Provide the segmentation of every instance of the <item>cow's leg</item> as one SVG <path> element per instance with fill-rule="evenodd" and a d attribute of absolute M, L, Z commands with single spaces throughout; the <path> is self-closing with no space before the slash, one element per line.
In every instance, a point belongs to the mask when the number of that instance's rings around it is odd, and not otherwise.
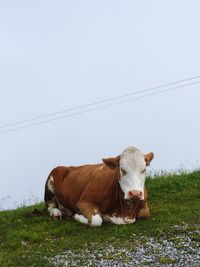
<path fill-rule="evenodd" d="M 137 211 L 136 218 L 139 219 L 146 219 L 150 217 L 150 212 L 147 201 L 147 192 L 145 187 L 144 192 L 144 200 L 140 201 L 140 203 Z"/>
<path fill-rule="evenodd" d="M 79 201 L 76 206 L 80 212 L 82 214 L 76 214 L 74 215 L 74 219 L 79 222 L 85 224 L 95 227 L 97 226 L 101 226 L 103 221 L 102 218 L 101 214 L 98 208 L 94 206 L 94 205 L 84 201 Z"/>
<path fill-rule="evenodd" d="M 146 219 L 150 217 L 150 210 L 146 201 L 142 202 L 144 201 L 142 201 L 137 212 L 136 217 L 138 219 Z"/>
<path fill-rule="evenodd" d="M 46 183 L 45 188 L 45 200 L 47 209 L 49 212 L 50 216 L 51 216 L 55 219 L 61 219 L 62 217 L 62 212 L 58 208 L 58 204 L 55 196 L 54 189 L 54 180 L 53 176 L 49 176 Z"/>

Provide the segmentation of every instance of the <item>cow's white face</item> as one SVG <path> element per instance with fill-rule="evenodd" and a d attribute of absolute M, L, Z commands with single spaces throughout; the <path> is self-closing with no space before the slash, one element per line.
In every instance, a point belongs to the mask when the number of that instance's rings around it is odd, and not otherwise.
<path fill-rule="evenodd" d="M 125 149 L 121 155 L 115 158 L 103 159 L 104 163 L 108 166 L 113 169 L 117 167 L 119 167 L 120 171 L 120 176 L 119 183 L 122 190 L 124 194 L 124 198 L 128 200 L 132 199 L 143 200 L 144 198 L 144 188 L 146 176 L 146 168 L 149 164 L 150 162 L 153 158 L 153 153 L 150 153 L 146 155 L 142 154 L 141 151 L 136 148 L 132 147 L 128 147 L 130 148 Z"/>
<path fill-rule="evenodd" d="M 146 176 L 146 164 L 145 157 L 138 149 L 131 147 L 129 148 L 128 148 L 121 154 L 120 159 L 119 165 L 120 169 L 120 178 L 119 183 L 123 192 L 124 192 L 124 198 L 127 199 L 136 198 L 140 199 L 144 199 L 144 187 Z"/>

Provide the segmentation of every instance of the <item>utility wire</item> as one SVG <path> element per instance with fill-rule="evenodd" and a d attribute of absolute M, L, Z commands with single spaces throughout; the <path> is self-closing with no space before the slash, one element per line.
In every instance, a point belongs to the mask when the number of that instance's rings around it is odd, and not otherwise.
<path fill-rule="evenodd" d="M 123 98 L 129 97 L 135 95 L 140 94 L 151 91 L 159 89 L 164 87 L 168 87 L 168 86 L 177 84 L 192 80 L 194 80 L 200 78 L 200 75 L 196 75 L 198 76 L 195 76 L 180 80 L 176 81 L 175 81 L 157 86 L 142 90 L 139 90 L 131 93 L 125 94 L 119 96 L 106 99 L 99 101 L 93 102 L 85 105 L 81 105 L 76 107 L 71 108 L 62 110 L 57 112 L 51 113 L 44 115 L 30 118 L 30 119 L 23 120 L 8 124 L 0 126 L 0 129 L 8 128 L 14 126 L 30 122 L 47 118 L 52 117 L 57 115 L 74 111 L 90 107 L 106 103 L 117 100 Z"/>
<path fill-rule="evenodd" d="M 67 115 L 50 119 L 22 126 L 11 129 L 5 130 L 0 132 L 0 134 L 2 134 L 15 131 L 26 128 L 34 126 L 48 123 L 53 121 L 60 120 L 66 118 L 71 117 L 85 113 L 87 113 L 93 111 L 102 109 L 113 106 L 118 105 L 123 103 L 128 102 L 135 100 L 142 99 L 151 96 L 165 93 L 171 91 L 176 90 L 181 88 L 190 86 L 198 84 L 200 84 L 200 81 L 195 81 L 197 82 L 193 82 L 186 84 L 182 85 L 171 88 L 166 89 L 155 92 L 132 98 L 108 104 L 98 107 L 81 111 L 72 113 Z"/>

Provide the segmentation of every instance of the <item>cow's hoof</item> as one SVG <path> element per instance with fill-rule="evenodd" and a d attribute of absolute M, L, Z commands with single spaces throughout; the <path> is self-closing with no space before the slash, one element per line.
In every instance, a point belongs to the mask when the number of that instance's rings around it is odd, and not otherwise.
<path fill-rule="evenodd" d="M 54 207 L 51 211 L 51 215 L 53 219 L 57 220 L 61 220 L 62 218 L 62 213 L 59 209 L 55 208 Z"/>
<path fill-rule="evenodd" d="M 53 220 L 61 220 L 62 218 L 62 216 L 53 216 L 53 218 L 52 216 Z"/>

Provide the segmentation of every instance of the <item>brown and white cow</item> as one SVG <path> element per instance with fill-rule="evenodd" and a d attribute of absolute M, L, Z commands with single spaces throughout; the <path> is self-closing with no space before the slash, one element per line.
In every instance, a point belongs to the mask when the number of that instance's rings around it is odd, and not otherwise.
<path fill-rule="evenodd" d="M 145 155 L 140 152 L 137 148 L 129 147 L 123 151 L 121 155 L 114 158 L 109 158 L 103 159 L 103 163 L 92 165 L 86 165 L 75 167 L 58 167 L 52 170 L 46 182 L 45 189 L 45 200 L 47 208 L 51 216 L 55 218 L 60 218 L 64 215 L 71 216 L 77 221 L 92 226 L 101 226 L 103 221 L 109 221 L 115 224 L 125 224 L 132 223 L 139 218 L 148 218 L 150 214 L 149 208 L 147 202 L 147 192 L 145 188 L 146 168 L 150 163 L 153 158 L 153 152 Z"/>

